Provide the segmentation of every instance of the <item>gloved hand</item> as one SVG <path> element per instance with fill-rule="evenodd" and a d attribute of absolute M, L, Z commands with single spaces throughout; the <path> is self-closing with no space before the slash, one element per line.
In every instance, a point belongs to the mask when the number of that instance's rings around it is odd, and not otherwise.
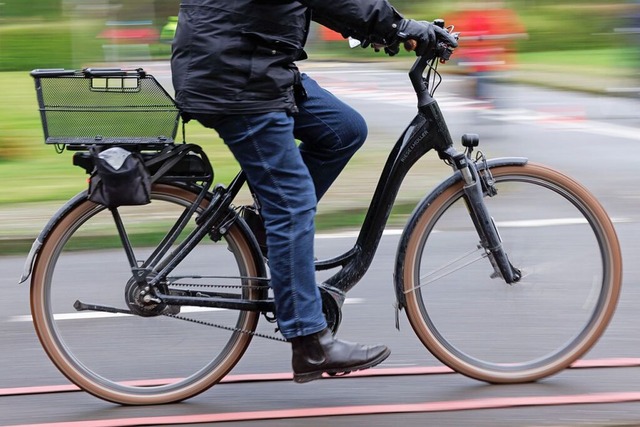
<path fill-rule="evenodd" d="M 384 46 L 384 51 L 387 55 L 392 56 L 394 56 L 399 53 L 400 50 L 399 43 L 397 42 L 387 46 Z"/>
<path fill-rule="evenodd" d="M 397 37 L 402 40 L 407 40 L 412 39 L 418 42 L 415 51 L 417 56 L 422 56 L 427 52 L 435 48 L 438 41 L 442 41 L 451 47 L 457 47 L 458 44 L 456 39 L 450 35 L 448 31 L 427 21 L 417 21 L 410 19 L 402 19 L 397 25 Z"/>
<path fill-rule="evenodd" d="M 402 40 L 412 39 L 417 41 L 416 55 L 421 56 L 428 51 L 432 50 L 435 46 L 436 42 L 436 34 L 435 25 L 426 21 L 417 21 L 410 19 L 403 19 L 398 23 L 397 33 L 397 37 Z"/>
<path fill-rule="evenodd" d="M 390 56 L 394 56 L 399 53 L 400 49 L 398 40 L 392 44 L 390 45 L 379 44 L 373 43 L 372 46 L 375 51 L 375 52 L 379 52 L 384 49 L 384 52 Z"/>

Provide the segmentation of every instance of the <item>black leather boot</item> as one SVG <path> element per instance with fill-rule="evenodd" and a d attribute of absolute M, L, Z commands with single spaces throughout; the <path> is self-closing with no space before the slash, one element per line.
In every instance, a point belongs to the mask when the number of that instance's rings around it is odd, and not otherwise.
<path fill-rule="evenodd" d="M 354 371 L 366 369 L 377 365 L 386 359 L 390 354 L 390 349 L 383 345 L 368 346 L 335 339 L 330 330 L 327 328 L 322 331 L 311 335 L 291 339 L 292 349 L 292 364 L 294 375 L 294 381 L 298 383 L 305 383 L 320 378 L 325 372 L 331 375 L 344 374 Z"/>

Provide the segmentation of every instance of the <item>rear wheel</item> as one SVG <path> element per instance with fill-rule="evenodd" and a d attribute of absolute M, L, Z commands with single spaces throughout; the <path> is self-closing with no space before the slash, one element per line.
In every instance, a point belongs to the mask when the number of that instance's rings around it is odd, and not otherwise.
<path fill-rule="evenodd" d="M 240 359 L 249 344 L 258 320 L 258 313 L 252 312 L 194 307 L 181 307 L 179 316 L 191 318 L 193 323 L 164 315 L 177 312 L 176 307 L 147 307 L 144 316 L 108 313 L 103 311 L 75 311 L 75 301 L 124 309 L 140 296 L 140 289 L 132 284 L 130 268 L 118 236 L 110 211 L 87 200 L 77 205 L 60 220 L 45 241 L 34 267 L 31 288 L 31 307 L 36 331 L 46 352 L 61 372 L 82 389 L 106 400 L 124 404 L 158 404 L 178 401 L 194 396 L 220 381 Z M 185 279 L 175 281 L 203 290 L 212 285 L 229 286 L 223 291 L 257 299 L 264 291 L 255 289 L 265 282 L 246 278 L 257 277 L 263 270 L 262 259 L 255 258 L 244 224 L 236 221 L 217 243 L 205 238 L 173 272 L 171 276 L 216 276 L 225 278 Z M 139 262 L 145 260 L 179 216 L 195 199 L 195 194 L 179 187 L 168 185 L 153 185 L 150 205 L 118 208 Z M 224 326 L 229 329 L 206 326 L 205 322 Z"/>
<path fill-rule="evenodd" d="M 462 182 L 451 186 L 430 202 L 420 206 L 410 221 L 407 234 L 400 249 L 404 269 L 402 277 L 409 321 L 425 346 L 441 361 L 456 371 L 473 378 L 494 383 L 514 383 L 532 381 L 554 374 L 567 367 L 591 348 L 605 330 L 615 310 L 621 286 L 621 255 L 616 233 L 608 216 L 596 199 L 584 188 L 564 175 L 543 166 L 530 164 L 522 166 L 505 166 L 492 169 L 498 194 L 484 199 L 500 233 L 506 253 L 514 266 L 522 270 L 523 278 L 511 286 L 493 275 L 494 271 L 476 233 L 463 199 Z"/>

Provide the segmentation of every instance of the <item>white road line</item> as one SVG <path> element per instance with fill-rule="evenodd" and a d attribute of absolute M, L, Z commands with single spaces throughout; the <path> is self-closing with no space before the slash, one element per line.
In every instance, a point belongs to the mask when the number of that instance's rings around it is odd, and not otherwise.
<path fill-rule="evenodd" d="M 530 220 L 508 221 L 496 222 L 497 226 L 506 228 L 513 227 L 540 227 L 551 226 L 570 225 L 583 224 L 587 223 L 585 218 L 579 217 L 581 218 L 566 218 L 546 219 Z M 629 223 L 634 222 L 633 218 L 610 218 L 613 223 Z"/>
<path fill-rule="evenodd" d="M 635 140 L 640 140 L 640 133 L 636 127 L 625 126 L 587 119 L 579 110 L 577 116 L 575 111 L 567 114 L 514 108 L 512 109 L 493 109 L 487 111 L 485 117 L 499 121 L 542 124 L 569 131 L 576 131 L 605 136 Z M 376 81 L 356 83 L 350 87 L 330 82 L 323 82 L 323 86 L 337 96 L 368 101 L 376 101 L 393 105 L 405 106 L 413 108 L 415 101 L 415 94 L 405 85 L 396 84 L 389 87 L 375 87 Z M 441 91 L 436 95 L 440 108 L 444 111 L 486 110 L 484 104 L 476 100 L 456 95 L 448 92 Z M 396 81 L 398 73 L 380 71 L 378 72 L 366 72 L 364 74 L 389 75 L 389 81 Z M 344 74 L 343 70 L 320 72 L 326 74 Z M 348 73 L 364 73 L 360 70 L 352 70 Z"/>
<path fill-rule="evenodd" d="M 118 313 L 94 312 L 89 311 L 85 312 L 67 313 L 54 314 L 54 320 L 80 320 L 97 319 L 123 317 L 127 317 L 132 315 Z M 181 307 L 181 314 L 185 314 L 201 312 L 223 311 L 227 309 L 220 308 L 198 307 Z M 17 315 L 8 318 L 8 322 L 32 322 L 32 315 Z M 344 303 L 345 305 L 362 304 L 365 300 L 361 298 L 347 298 Z"/>
<path fill-rule="evenodd" d="M 326 239 L 349 238 L 354 238 L 358 236 L 360 231 L 358 230 L 353 230 L 351 231 L 346 231 L 342 232 L 330 233 L 316 234 L 315 239 Z M 392 236 L 401 235 L 403 229 L 385 229 L 382 236 Z"/>
<path fill-rule="evenodd" d="M 551 126 L 557 129 L 563 129 L 569 131 L 576 131 L 605 136 L 635 140 L 640 140 L 640 132 L 637 128 L 612 124 L 604 122 L 585 119 L 574 119 L 569 115 L 555 114 L 525 109 L 501 109 L 499 110 L 490 110 L 485 113 L 485 117 L 497 121 L 529 123 L 544 123 L 545 126 Z"/>
<path fill-rule="evenodd" d="M 563 218 L 535 219 L 525 220 L 496 222 L 497 226 L 510 228 L 511 227 L 535 227 L 554 226 L 567 225 L 582 224 L 586 223 L 586 219 L 581 217 L 579 218 Z M 353 238 L 358 237 L 360 230 L 351 230 L 349 231 L 330 233 L 320 233 L 315 236 L 316 239 L 330 239 Z M 385 229 L 382 236 L 398 236 L 402 234 L 403 230 L 401 229 Z M 624 223 L 633 222 L 634 220 L 630 218 L 611 218 L 612 223 Z"/>
<path fill-rule="evenodd" d="M 555 218 L 551 219 L 539 219 L 496 222 L 498 227 L 512 228 L 519 227 L 528 228 L 583 224 L 587 222 L 584 218 Z M 80 312 L 76 313 L 62 313 L 54 316 L 56 320 L 80 320 L 129 316 L 125 314 L 97 312 Z M 358 236 L 359 232 L 358 230 L 335 233 L 317 234 L 315 239 L 327 239 L 354 238 Z M 220 308 L 198 307 L 182 307 L 181 313 L 208 312 L 226 310 Z M 32 315 L 18 315 L 8 317 L 8 322 L 32 322 Z M 397 236 L 402 234 L 403 229 L 387 229 L 383 232 L 383 236 Z M 359 298 L 347 298 L 344 304 L 361 304 L 366 300 Z M 629 218 L 612 218 L 612 222 L 617 223 L 621 223 L 632 222 L 633 220 Z"/>
<path fill-rule="evenodd" d="M 497 227 L 512 228 L 527 228 L 544 227 L 562 225 L 569 225 L 584 224 L 588 221 L 584 218 L 563 218 L 559 219 L 546 219 L 528 220 L 508 221 L 496 222 Z"/>
<path fill-rule="evenodd" d="M 62 313 L 54 315 L 54 320 L 80 320 L 104 318 L 125 317 L 132 316 L 128 314 L 118 313 L 95 312 L 93 311 L 83 311 L 85 312 L 66 313 Z M 181 313 L 209 312 L 214 311 L 220 311 L 225 310 L 220 308 L 200 307 L 183 307 Z M 32 319 L 31 315 L 10 316 L 8 322 L 31 322 Z"/>

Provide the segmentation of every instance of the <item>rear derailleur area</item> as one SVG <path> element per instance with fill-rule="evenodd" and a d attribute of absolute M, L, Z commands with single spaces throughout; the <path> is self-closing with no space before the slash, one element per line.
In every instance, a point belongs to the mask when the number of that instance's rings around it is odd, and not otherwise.
<path fill-rule="evenodd" d="M 150 317 L 162 315 L 175 315 L 180 313 L 180 306 L 165 304 L 159 298 L 155 296 L 150 285 L 147 283 L 150 276 L 146 278 L 145 283 L 140 283 L 133 278 L 129 279 L 125 288 L 125 300 L 128 307 L 133 314 L 143 317 Z M 163 283 L 159 283 L 157 287 L 160 292 L 164 294 L 168 294 L 169 290 L 167 285 Z M 171 290 L 171 295 L 177 291 Z"/>

